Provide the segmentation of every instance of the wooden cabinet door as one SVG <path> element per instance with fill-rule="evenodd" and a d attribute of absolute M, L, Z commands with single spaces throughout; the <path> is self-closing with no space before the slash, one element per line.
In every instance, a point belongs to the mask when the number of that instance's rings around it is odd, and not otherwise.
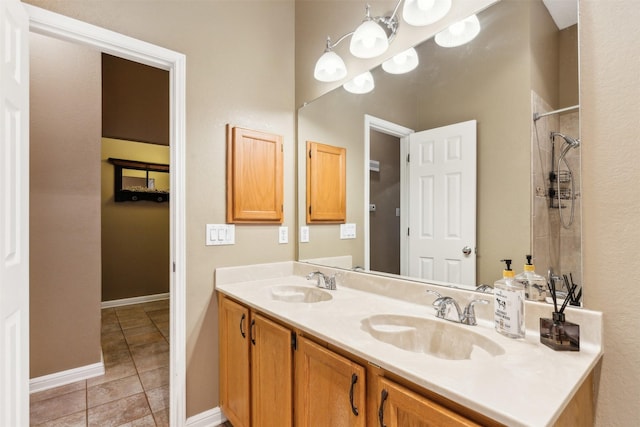
<path fill-rule="evenodd" d="M 307 214 L 306 212 L 307 223 L 344 223 L 346 219 L 346 148 L 336 147 L 315 142 L 307 141 L 306 188 Z"/>
<path fill-rule="evenodd" d="M 456 413 L 428 399 L 413 392 L 398 384 L 383 377 L 377 377 L 376 398 L 376 403 L 378 419 L 376 424 L 370 423 L 379 427 L 435 427 L 446 426 L 450 427 L 467 426 L 480 426 Z"/>
<path fill-rule="evenodd" d="M 250 390 L 249 339 L 248 335 L 249 319 L 249 309 L 224 297 L 220 296 L 219 311 L 219 347 L 220 361 L 219 368 L 221 408 L 234 427 L 250 427 Z"/>
<path fill-rule="evenodd" d="M 252 427 L 288 427 L 292 425 L 292 360 L 291 331 L 258 314 L 254 314 L 251 323 L 251 337 L 252 343 L 251 354 L 252 366 L 251 373 L 252 395 Z"/>
<path fill-rule="evenodd" d="M 227 223 L 283 223 L 283 144 L 281 136 L 235 127 L 227 126 Z"/>
<path fill-rule="evenodd" d="M 365 407 L 366 397 L 365 368 L 303 337 L 299 337 L 295 354 L 295 392 L 294 396 L 295 408 L 295 426 L 300 427 L 331 426 L 336 427 L 366 426 L 366 411 Z"/>

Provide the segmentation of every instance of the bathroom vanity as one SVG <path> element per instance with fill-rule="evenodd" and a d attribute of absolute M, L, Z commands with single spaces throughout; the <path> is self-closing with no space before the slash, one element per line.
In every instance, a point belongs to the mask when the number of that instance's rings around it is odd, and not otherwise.
<path fill-rule="evenodd" d="M 510 340 L 493 330 L 493 305 L 476 306 L 477 326 L 464 325 L 436 318 L 428 288 L 454 298 L 464 307 L 471 300 L 490 296 L 458 289 L 436 287 L 423 283 L 326 268 L 320 268 L 327 275 L 338 273 L 337 290 L 321 289 L 305 277 L 318 267 L 303 263 L 280 263 L 216 269 L 216 280 L 219 307 L 221 409 L 235 427 L 269 425 L 289 426 L 324 425 L 377 426 L 435 425 L 462 426 L 483 425 L 536 426 L 559 425 L 593 425 L 593 372 L 601 357 L 602 314 L 586 310 L 572 310 L 566 316 L 582 326 L 581 351 L 568 353 L 554 351 L 539 343 L 538 319 L 549 315 L 551 308 L 545 304 L 527 303 L 527 337 L 522 340 Z"/>

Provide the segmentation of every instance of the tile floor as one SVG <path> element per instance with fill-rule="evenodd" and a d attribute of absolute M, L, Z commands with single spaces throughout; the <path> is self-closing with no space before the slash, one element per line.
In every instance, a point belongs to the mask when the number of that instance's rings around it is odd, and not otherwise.
<path fill-rule="evenodd" d="M 169 426 L 169 299 L 102 310 L 102 348 L 105 366 L 105 375 L 32 394 L 30 398 L 31 426 L 101 426 Z"/>

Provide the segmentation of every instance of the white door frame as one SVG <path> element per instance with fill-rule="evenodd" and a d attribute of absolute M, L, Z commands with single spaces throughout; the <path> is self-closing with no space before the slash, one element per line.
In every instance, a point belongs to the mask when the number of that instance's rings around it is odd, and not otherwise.
<path fill-rule="evenodd" d="M 408 267 L 404 265 L 408 257 L 406 255 L 408 249 L 406 234 L 401 230 L 406 230 L 408 226 L 408 191 L 407 164 L 406 160 L 408 152 L 409 135 L 415 131 L 413 130 L 386 120 L 375 117 L 371 115 L 365 114 L 364 119 L 364 228 L 363 232 L 364 238 L 364 270 L 370 270 L 370 215 L 369 211 L 370 197 L 370 185 L 369 181 L 370 171 L 370 130 L 374 130 L 400 138 L 401 151 L 400 156 L 401 169 L 400 173 L 401 187 L 401 222 L 400 226 L 401 234 L 400 238 L 401 248 L 401 260 L 401 274 L 406 274 Z"/>
<path fill-rule="evenodd" d="M 186 250 L 185 150 L 186 141 L 186 58 L 184 54 L 173 51 L 77 20 L 30 5 L 23 4 L 29 16 L 30 31 L 36 33 L 91 47 L 105 53 L 169 71 L 170 77 L 170 184 L 171 191 L 170 206 L 170 356 L 170 426 L 183 426 L 186 421 Z"/>

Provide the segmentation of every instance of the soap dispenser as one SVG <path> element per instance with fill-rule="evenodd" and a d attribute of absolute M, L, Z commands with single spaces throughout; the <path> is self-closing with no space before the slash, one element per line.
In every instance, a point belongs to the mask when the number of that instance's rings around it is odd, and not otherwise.
<path fill-rule="evenodd" d="M 515 276 L 515 280 L 523 285 L 525 289 L 525 297 L 527 300 L 538 301 L 544 301 L 546 296 L 546 291 L 547 283 L 545 278 L 535 272 L 535 266 L 531 263 L 532 255 L 526 255 L 527 262 L 524 266 L 524 271 L 521 273 Z"/>
<path fill-rule="evenodd" d="M 511 267 L 511 259 L 501 260 L 506 264 L 506 268 L 503 272 L 503 278 L 495 282 L 494 287 L 494 311 L 495 327 L 496 331 L 510 338 L 525 338 L 525 332 L 524 310 L 525 292 L 525 287 L 520 283 L 515 280 L 514 273 Z"/>

